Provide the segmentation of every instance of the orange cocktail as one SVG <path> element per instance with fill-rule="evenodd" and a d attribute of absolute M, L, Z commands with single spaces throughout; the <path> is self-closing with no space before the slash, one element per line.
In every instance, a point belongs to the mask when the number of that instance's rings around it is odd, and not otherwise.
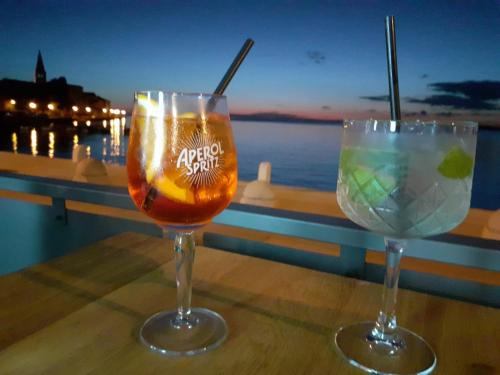
<path fill-rule="evenodd" d="M 127 166 L 129 181 L 129 191 L 137 207 L 161 224 L 169 226 L 187 226 L 203 224 L 222 211 L 230 202 L 236 190 L 237 184 L 237 169 L 236 152 L 233 141 L 228 117 L 217 113 L 197 114 L 188 112 L 180 114 L 175 118 L 171 116 L 159 117 L 148 116 L 138 111 L 134 114 L 129 144 Z"/>

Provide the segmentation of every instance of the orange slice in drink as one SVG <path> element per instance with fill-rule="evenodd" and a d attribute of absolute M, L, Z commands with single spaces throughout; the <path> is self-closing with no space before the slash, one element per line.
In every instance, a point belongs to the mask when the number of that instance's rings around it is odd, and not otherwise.
<path fill-rule="evenodd" d="M 153 185 L 162 195 L 170 199 L 180 202 L 188 204 L 195 204 L 195 198 L 193 193 L 190 189 L 181 187 L 179 186 L 173 181 L 166 176 L 161 176 L 156 179 Z"/>

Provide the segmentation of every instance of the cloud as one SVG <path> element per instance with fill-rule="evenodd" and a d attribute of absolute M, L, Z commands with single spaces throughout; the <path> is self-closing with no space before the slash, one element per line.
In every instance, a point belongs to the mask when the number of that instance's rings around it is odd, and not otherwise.
<path fill-rule="evenodd" d="M 471 99 L 484 101 L 500 99 L 500 81 L 466 81 L 462 82 L 445 82 L 433 83 L 429 85 L 434 91 L 463 95 Z"/>
<path fill-rule="evenodd" d="M 462 82 L 441 82 L 433 83 L 428 85 L 433 91 L 444 94 L 436 94 L 423 98 L 425 99 L 409 98 L 406 100 L 411 103 L 419 103 L 428 104 L 432 106 L 445 106 L 457 109 L 482 110 L 499 110 L 500 108 L 494 101 L 500 100 L 500 81 L 464 81 Z"/>
<path fill-rule="evenodd" d="M 455 115 L 453 114 L 455 113 L 447 111 L 449 112 L 441 112 L 435 113 L 435 115 L 440 116 L 447 117 L 451 117 Z"/>
<path fill-rule="evenodd" d="M 409 98 L 406 100 L 410 103 L 418 103 L 427 104 L 433 106 L 443 106 L 450 107 L 456 109 L 467 109 L 472 110 L 476 109 L 483 110 L 494 110 L 499 108 L 492 103 L 474 98 L 469 98 L 460 96 L 452 95 L 433 95 L 423 99 Z"/>
<path fill-rule="evenodd" d="M 320 51 L 316 50 L 307 50 L 306 53 L 307 57 L 315 63 L 317 64 L 321 64 L 325 62 L 326 61 L 326 57 L 324 53 Z"/>
<path fill-rule="evenodd" d="M 300 123 L 304 122 L 317 123 L 319 124 L 336 122 L 340 123 L 343 121 L 340 119 L 321 119 L 298 116 L 298 115 L 291 114 L 274 111 L 269 112 L 261 112 L 246 114 L 238 114 L 232 113 L 230 118 L 234 120 L 247 121 L 269 121 L 295 123 Z"/>
<path fill-rule="evenodd" d="M 420 76 L 421 79 L 425 79 L 429 77 L 429 75 L 425 73 Z"/>
<path fill-rule="evenodd" d="M 403 115 L 406 116 L 420 116 L 424 117 L 428 115 L 428 112 L 424 110 L 423 110 L 419 112 L 404 112 Z"/>
<path fill-rule="evenodd" d="M 326 111 L 330 111 L 331 110 L 331 106 L 326 105 L 323 105 L 322 107 L 321 105 L 321 109 Z"/>
<path fill-rule="evenodd" d="M 377 96 L 362 96 L 359 98 L 372 101 L 380 101 L 389 102 L 389 96 L 387 95 L 379 95 Z"/>

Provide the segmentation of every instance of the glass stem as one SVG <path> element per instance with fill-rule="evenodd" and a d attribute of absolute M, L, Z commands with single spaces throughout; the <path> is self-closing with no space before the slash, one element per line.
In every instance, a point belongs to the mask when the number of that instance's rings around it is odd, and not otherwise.
<path fill-rule="evenodd" d="M 177 302 L 177 315 L 174 324 L 178 326 L 185 325 L 191 326 L 194 322 L 192 321 L 191 312 L 192 277 L 192 270 L 195 253 L 195 247 L 194 232 L 177 232 L 175 235 L 174 245 L 176 268 Z"/>
<path fill-rule="evenodd" d="M 404 344 L 400 338 L 394 334 L 397 328 L 396 313 L 396 308 L 398 285 L 400 270 L 400 262 L 404 248 L 406 247 L 406 241 L 398 239 L 385 238 L 386 256 L 386 269 L 382 301 L 382 305 L 374 328 L 371 333 L 369 339 L 393 346 L 403 346 Z"/>

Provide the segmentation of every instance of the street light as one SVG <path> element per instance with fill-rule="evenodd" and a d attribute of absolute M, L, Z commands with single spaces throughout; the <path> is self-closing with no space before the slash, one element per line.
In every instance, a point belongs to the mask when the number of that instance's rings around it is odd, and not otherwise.
<path fill-rule="evenodd" d="M 87 106 L 86 108 L 85 106 L 85 110 L 88 114 L 89 113 L 91 112 L 91 108 Z"/>
<path fill-rule="evenodd" d="M 37 108 L 37 104 L 34 102 L 29 102 L 28 106 L 29 106 L 30 109 L 35 109 Z"/>
<path fill-rule="evenodd" d="M 50 102 L 47 106 L 47 108 L 51 111 L 55 109 L 55 106 L 51 103 Z"/>
<path fill-rule="evenodd" d="M 79 108 L 76 106 L 72 106 L 72 110 L 75 112 L 78 112 Z"/>

